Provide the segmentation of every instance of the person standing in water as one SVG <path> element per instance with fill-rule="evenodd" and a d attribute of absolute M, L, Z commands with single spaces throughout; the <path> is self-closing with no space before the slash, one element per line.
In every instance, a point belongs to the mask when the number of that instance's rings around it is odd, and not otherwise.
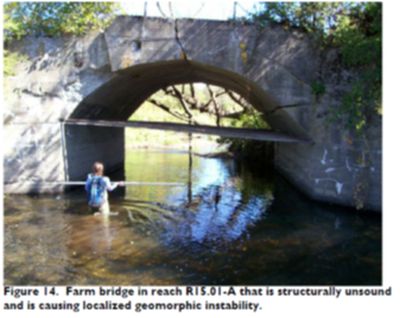
<path fill-rule="evenodd" d="M 103 175 L 104 173 L 104 167 L 103 163 L 99 162 L 94 162 L 92 170 L 94 171 L 88 175 L 85 185 L 85 189 L 87 193 L 88 197 L 88 204 L 93 212 L 97 213 L 101 213 L 106 215 L 110 214 L 110 211 L 108 199 L 108 191 L 113 191 L 116 187 L 120 186 L 124 186 L 123 182 L 114 183 L 112 184 L 109 178 Z"/>

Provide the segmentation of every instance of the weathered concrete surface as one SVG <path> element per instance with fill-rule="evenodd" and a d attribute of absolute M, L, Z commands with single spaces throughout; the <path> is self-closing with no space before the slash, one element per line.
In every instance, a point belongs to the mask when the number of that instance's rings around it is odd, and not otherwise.
<path fill-rule="evenodd" d="M 201 81 L 232 89 L 244 96 L 263 113 L 274 130 L 298 136 L 312 137 L 313 145 L 276 144 L 275 164 L 279 170 L 309 195 L 316 199 L 348 205 L 355 205 L 361 192 L 366 207 L 379 210 L 381 206 L 381 126 L 379 117 L 370 125 L 367 139 L 361 140 L 344 132 L 340 124 L 330 124 L 327 119 L 329 112 L 340 104 L 341 98 L 348 89 L 352 73 L 338 66 L 335 50 L 322 51 L 304 34 L 274 26 L 261 30 L 254 26 L 237 23 L 199 20 L 178 20 L 146 19 L 135 17 L 120 17 L 103 33 L 93 33 L 83 38 L 41 39 L 29 38 L 14 44 L 13 49 L 29 56 L 29 63 L 21 64 L 16 77 L 7 79 L 8 90 L 5 114 L 5 133 L 8 139 L 5 149 L 5 192 L 25 191 L 17 181 L 28 180 L 62 180 L 79 176 L 90 169 L 89 162 L 95 158 L 88 155 L 94 151 L 90 141 L 95 130 L 74 131 L 74 139 L 62 138 L 59 119 L 75 118 L 125 120 L 155 91 L 170 84 Z M 311 84 L 316 81 L 324 84 L 327 92 L 318 98 L 313 94 Z M 71 169 L 74 165 L 68 164 L 66 151 L 81 159 L 82 163 L 74 173 Z M 113 167 L 120 165 L 122 153 L 115 148 L 116 156 L 104 159 Z M 103 131 L 101 135 L 108 140 L 105 144 L 98 143 L 99 149 L 110 146 L 114 132 Z M 41 161 L 42 151 L 52 160 L 48 164 Z M 27 154 L 36 159 L 28 163 L 24 162 Z M 123 139 L 117 134 L 116 145 L 121 145 Z"/>
<path fill-rule="evenodd" d="M 19 193 L 42 192 L 58 192 L 62 190 L 62 187 L 51 187 L 44 185 L 35 184 L 30 182 L 38 182 L 42 180 L 64 180 L 65 175 L 62 142 L 60 137 L 62 129 L 59 123 L 41 124 L 31 123 L 32 124 L 17 123 L 13 124 L 4 126 L 4 138 L 3 142 L 4 156 L 4 168 L 5 192 Z"/>

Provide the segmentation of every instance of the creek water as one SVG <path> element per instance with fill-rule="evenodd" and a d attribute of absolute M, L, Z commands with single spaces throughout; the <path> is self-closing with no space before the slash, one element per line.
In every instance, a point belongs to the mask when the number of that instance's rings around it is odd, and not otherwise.
<path fill-rule="evenodd" d="M 85 193 L 81 187 L 60 195 L 6 195 L 4 199 L 4 285 L 229 285 L 380 285 L 382 278 L 381 218 L 379 214 L 360 212 L 341 207 L 317 203 L 306 198 L 272 171 L 253 172 L 231 159 L 208 158 L 194 156 L 190 161 L 187 153 L 146 151 L 128 151 L 126 157 L 125 180 L 152 182 L 180 182 L 180 186 L 133 186 L 119 189 L 110 194 L 111 209 L 117 215 L 95 216 L 88 210 Z"/>

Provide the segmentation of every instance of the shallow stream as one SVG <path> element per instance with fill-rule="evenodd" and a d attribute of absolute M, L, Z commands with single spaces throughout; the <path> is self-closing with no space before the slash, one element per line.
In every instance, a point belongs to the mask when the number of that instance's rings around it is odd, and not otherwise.
<path fill-rule="evenodd" d="M 189 170 L 188 153 L 144 151 L 129 151 L 127 155 L 126 180 L 149 182 L 179 182 L 177 186 L 132 186 L 110 193 L 111 210 L 119 214 L 107 217 L 94 215 L 88 210 L 84 190 L 79 188 L 61 195 L 6 195 L 4 202 L 4 285 L 237 285 L 376 285 L 381 283 L 381 217 L 377 214 L 354 211 L 346 208 L 316 203 L 306 198 L 278 176 L 268 172 L 255 174 L 231 159 L 194 157 Z"/>

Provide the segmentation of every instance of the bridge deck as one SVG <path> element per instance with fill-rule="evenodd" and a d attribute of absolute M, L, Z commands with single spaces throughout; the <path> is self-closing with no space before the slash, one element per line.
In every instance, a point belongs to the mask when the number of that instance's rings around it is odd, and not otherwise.
<path fill-rule="evenodd" d="M 201 134 L 214 135 L 225 137 L 246 139 L 278 142 L 303 143 L 310 143 L 310 140 L 295 137 L 281 133 L 263 129 L 238 128 L 209 126 L 205 125 L 192 125 L 175 123 L 159 122 L 137 121 L 115 121 L 101 120 L 79 119 L 70 119 L 64 122 L 69 125 L 97 126 L 108 127 L 118 127 L 123 128 L 127 127 L 132 128 L 142 128 L 159 130 L 163 130 Z"/>

